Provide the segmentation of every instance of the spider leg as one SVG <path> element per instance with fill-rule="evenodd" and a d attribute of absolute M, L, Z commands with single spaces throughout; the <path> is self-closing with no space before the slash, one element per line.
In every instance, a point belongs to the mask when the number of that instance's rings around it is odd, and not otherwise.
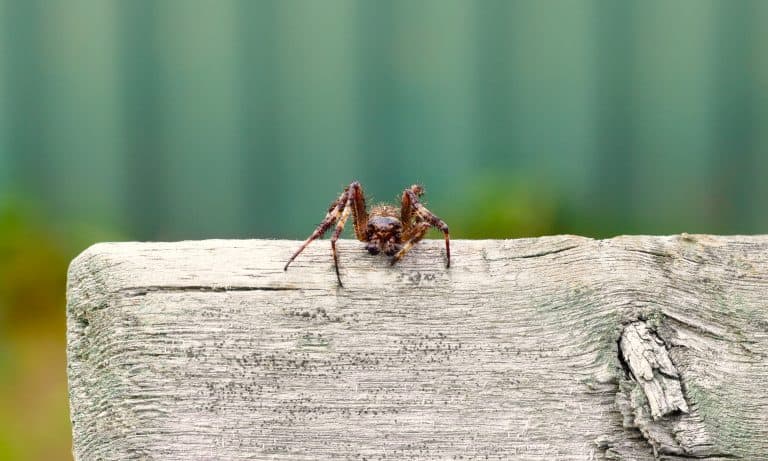
<path fill-rule="evenodd" d="M 339 271 L 338 258 L 336 246 L 336 243 L 340 236 L 344 228 L 344 226 L 353 208 L 353 200 L 347 200 L 342 213 L 338 221 L 335 229 L 332 235 L 331 242 L 332 252 L 334 260 L 335 270 L 339 286 L 343 287 L 341 280 Z"/>
<path fill-rule="evenodd" d="M 424 237 L 431 226 L 431 224 L 422 220 L 411 227 L 410 237 L 398 252 L 395 254 L 390 262 L 390 266 L 396 263 L 417 243 Z"/>
<path fill-rule="evenodd" d="M 447 261 L 446 267 L 450 267 L 450 247 L 449 228 L 445 222 L 421 204 L 418 197 L 424 193 L 422 186 L 414 185 L 409 188 L 404 190 L 402 198 L 401 213 L 401 217 L 406 235 L 411 231 L 411 226 L 419 226 L 421 220 L 440 230 L 444 233 Z M 416 224 L 411 224 L 415 217 Z M 415 235 L 417 230 L 412 230 Z"/>
<path fill-rule="evenodd" d="M 349 200 L 352 206 L 352 212 L 354 220 L 354 229 L 356 237 L 360 241 L 366 241 L 367 234 L 366 236 L 368 217 L 366 206 L 365 199 L 362 187 L 358 181 L 353 181 L 348 188 Z"/>
<path fill-rule="evenodd" d="M 324 219 L 307 239 L 303 243 L 295 253 L 291 257 L 286 264 L 284 268 L 287 272 L 288 267 L 291 263 L 311 242 L 325 234 L 330 227 L 338 220 L 348 201 L 348 190 L 345 190 L 337 200 L 332 203 Z"/>

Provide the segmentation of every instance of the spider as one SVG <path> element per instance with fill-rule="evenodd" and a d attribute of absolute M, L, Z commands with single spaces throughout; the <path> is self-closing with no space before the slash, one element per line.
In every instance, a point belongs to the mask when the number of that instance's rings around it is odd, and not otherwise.
<path fill-rule="evenodd" d="M 355 181 L 350 184 L 330 206 L 324 219 L 287 262 L 283 270 L 287 270 L 289 265 L 310 243 L 323 235 L 336 223 L 335 229 L 330 240 L 336 273 L 339 285 L 343 287 L 340 276 L 336 243 L 351 212 L 353 216 L 355 235 L 360 242 L 367 242 L 365 249 L 373 256 L 382 252 L 391 258 L 391 265 L 395 264 L 417 243 L 422 240 L 430 227 L 436 227 L 444 233 L 447 259 L 446 268 L 450 267 L 449 229 L 445 222 L 435 215 L 420 203 L 419 198 L 425 191 L 421 185 L 413 185 L 403 191 L 400 209 L 388 204 L 377 205 L 367 212 L 363 191 L 359 182 Z"/>

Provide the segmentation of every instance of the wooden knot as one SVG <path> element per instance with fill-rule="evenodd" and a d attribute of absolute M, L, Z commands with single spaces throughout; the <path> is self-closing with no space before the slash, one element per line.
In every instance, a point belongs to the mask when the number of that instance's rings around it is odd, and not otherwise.
<path fill-rule="evenodd" d="M 647 399 L 653 420 L 657 420 L 669 414 L 679 411 L 687 414 L 689 410 L 682 393 L 679 374 L 671 361 L 664 343 L 654 332 L 650 331 L 644 322 L 635 322 L 624 327 L 620 341 L 620 348 L 623 359 L 627 364 L 635 381 L 639 383 Z"/>

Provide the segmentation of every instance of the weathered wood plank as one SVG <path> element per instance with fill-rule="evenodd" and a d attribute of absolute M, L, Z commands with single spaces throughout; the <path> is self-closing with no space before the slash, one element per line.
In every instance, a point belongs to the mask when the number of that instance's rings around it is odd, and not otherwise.
<path fill-rule="evenodd" d="M 342 241 L 340 247 L 343 288 L 337 287 L 327 242 L 314 243 L 285 273 L 281 268 L 298 242 L 261 240 L 98 244 L 85 251 L 70 266 L 68 292 L 68 367 L 75 456 L 80 460 L 107 459 L 548 459 L 766 459 L 768 451 L 768 237 L 620 237 L 608 240 L 561 236 L 502 241 L 454 241 L 451 269 L 446 269 L 440 241 L 425 241 L 396 268 L 362 251 L 358 242 Z"/>

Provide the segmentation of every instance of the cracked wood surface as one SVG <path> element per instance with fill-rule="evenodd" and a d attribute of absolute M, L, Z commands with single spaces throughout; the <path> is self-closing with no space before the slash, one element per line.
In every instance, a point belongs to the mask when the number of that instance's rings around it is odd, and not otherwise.
<path fill-rule="evenodd" d="M 337 287 L 327 240 L 313 243 L 285 273 L 281 268 L 300 242 L 260 240 L 98 244 L 88 249 L 72 263 L 69 274 L 67 319 L 69 388 L 74 452 L 77 460 L 120 459 L 174 460 L 241 459 L 465 459 L 768 459 L 768 237 L 679 236 L 622 237 L 606 240 L 561 236 L 514 240 L 452 241 L 452 267 L 446 271 L 442 241 L 423 241 L 396 268 L 389 267 L 385 258 L 368 256 L 357 241 L 340 241 L 340 260 L 344 289 Z"/>

